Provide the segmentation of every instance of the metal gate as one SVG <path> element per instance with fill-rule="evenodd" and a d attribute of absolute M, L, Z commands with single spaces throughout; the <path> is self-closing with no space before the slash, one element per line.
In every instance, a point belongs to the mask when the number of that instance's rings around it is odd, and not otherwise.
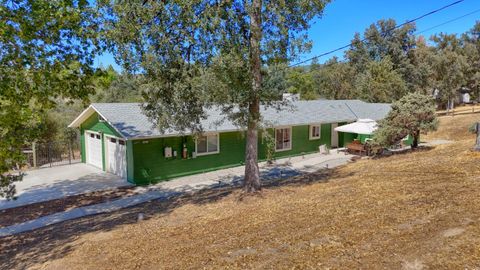
<path fill-rule="evenodd" d="M 33 168 L 40 168 L 64 165 L 70 164 L 77 163 L 81 162 L 80 146 L 79 142 L 75 140 L 76 141 L 64 142 L 32 143 L 31 149 L 26 149 L 23 151 L 26 155 L 28 165 Z"/>

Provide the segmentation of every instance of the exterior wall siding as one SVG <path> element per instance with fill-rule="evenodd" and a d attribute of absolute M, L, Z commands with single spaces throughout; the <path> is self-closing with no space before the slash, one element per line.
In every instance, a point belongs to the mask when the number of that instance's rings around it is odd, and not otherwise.
<path fill-rule="evenodd" d="M 319 139 L 314 139 L 310 140 L 309 135 L 310 129 L 309 125 L 296 126 L 292 126 L 292 149 L 290 150 L 275 152 L 274 158 L 280 158 L 305 154 L 309 153 L 318 152 L 320 145 L 327 145 L 329 148 L 331 144 L 331 124 L 321 124 L 321 135 Z M 260 132 L 259 137 L 259 147 L 258 151 L 260 160 L 265 160 L 266 156 L 267 147 Z M 268 129 L 269 134 L 274 137 L 274 129 Z"/>
<path fill-rule="evenodd" d="M 362 144 L 365 143 L 366 140 L 373 137 L 373 135 L 358 134 L 357 140 L 358 138 Z"/>
<path fill-rule="evenodd" d="M 231 132 L 219 133 L 220 138 L 219 153 L 207 155 L 199 156 L 192 158 L 192 154 L 195 150 L 194 138 L 191 136 L 161 138 L 129 141 L 127 145 L 131 144 L 131 148 L 127 147 L 128 177 L 129 181 L 142 185 L 155 183 L 177 177 L 206 172 L 214 170 L 236 166 L 244 164 L 245 156 L 245 131 Z M 292 127 L 292 149 L 287 151 L 276 152 L 273 158 L 279 158 L 304 154 L 318 151 L 318 147 L 323 144 L 330 146 L 331 136 L 331 124 L 322 124 L 321 129 L 321 139 L 309 140 L 309 135 L 310 129 L 308 125 Z M 259 160 L 265 160 L 267 147 L 261 132 L 259 132 L 259 140 L 258 144 Z M 177 157 L 166 158 L 164 154 L 165 147 L 172 147 L 172 151 L 177 151 Z M 188 150 L 189 159 L 183 159 L 181 155 L 184 143 Z M 262 132 L 269 132 L 271 136 L 274 136 L 274 129 L 268 129 Z M 131 165 L 134 170 L 129 170 Z M 133 158 L 130 157 L 133 150 Z"/>
<path fill-rule="evenodd" d="M 359 139 L 361 143 L 365 143 L 366 139 L 371 138 L 373 138 L 373 135 L 367 135 L 351 133 L 345 133 L 341 132 L 340 134 L 344 134 L 342 135 L 343 137 L 344 145 L 348 144 L 348 143 L 353 141 L 355 139 Z M 413 141 L 413 137 L 409 135 L 408 135 L 406 139 L 403 141 L 404 145 L 410 146 L 411 145 Z"/>
<path fill-rule="evenodd" d="M 413 142 L 413 137 L 409 135 L 408 134 L 407 138 L 403 143 L 406 145 L 410 146 Z M 420 140 L 420 135 L 419 137 L 419 142 Z"/>
<path fill-rule="evenodd" d="M 173 178 L 216 170 L 245 164 L 245 131 L 219 133 L 219 153 L 200 156 L 192 159 L 192 154 L 195 150 L 194 138 L 190 136 L 169 137 L 140 140 L 127 140 L 127 180 L 132 183 L 143 185 L 164 181 Z M 320 145 L 326 145 L 330 148 L 332 124 L 321 124 L 321 135 L 319 139 L 309 139 L 310 125 L 292 126 L 292 149 L 274 153 L 274 159 L 317 152 Z M 105 171 L 105 154 L 104 135 L 109 135 L 121 137 L 108 123 L 99 121 L 98 115 L 94 114 L 80 126 L 82 162 L 86 162 L 85 143 L 85 131 L 90 130 L 102 133 L 102 148 L 103 167 Z M 260 161 L 266 160 L 267 145 L 262 132 L 268 132 L 274 139 L 274 128 L 259 132 L 258 151 L 258 157 Z M 165 147 L 172 147 L 172 151 L 177 151 L 177 157 L 165 158 L 164 153 Z M 341 146 L 347 142 L 353 140 L 348 134 L 339 134 L 339 145 Z M 182 159 L 182 152 L 184 143 L 188 150 L 188 159 Z"/>
<path fill-rule="evenodd" d="M 118 137 L 121 137 L 108 123 L 99 121 L 99 114 L 95 113 L 82 123 L 80 127 L 80 133 L 81 155 L 81 159 L 83 163 L 86 163 L 86 150 L 85 146 L 86 142 L 85 135 L 85 131 L 89 130 L 98 132 L 102 134 L 102 139 L 101 137 L 102 143 L 102 168 L 104 171 L 106 167 L 105 160 L 105 152 L 104 135 L 110 135 Z"/>
<path fill-rule="evenodd" d="M 127 181 L 133 184 L 135 183 L 134 176 L 134 165 L 133 146 L 133 141 L 129 140 L 125 142 L 127 143 L 126 144 L 127 150 L 126 148 L 127 170 Z"/>
<path fill-rule="evenodd" d="M 162 181 L 177 177 L 210 171 L 214 170 L 238 165 L 244 162 L 245 137 L 243 132 L 228 132 L 219 134 L 220 143 L 219 148 L 219 153 L 200 156 L 192 159 L 192 154 L 195 150 L 194 138 L 192 136 L 172 137 L 131 141 L 133 152 L 133 178 L 136 184 L 148 184 Z M 177 151 L 177 157 L 166 158 L 164 154 L 165 147 L 172 147 L 172 151 Z M 188 159 L 182 159 L 183 144 L 186 144 L 188 151 Z"/>
<path fill-rule="evenodd" d="M 353 141 L 358 138 L 358 134 L 352 133 L 348 133 L 340 132 L 340 134 L 343 134 L 343 146 L 345 146 L 349 143 Z"/>

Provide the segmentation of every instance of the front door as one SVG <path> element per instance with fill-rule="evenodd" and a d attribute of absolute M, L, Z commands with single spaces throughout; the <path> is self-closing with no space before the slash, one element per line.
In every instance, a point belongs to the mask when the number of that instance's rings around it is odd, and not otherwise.
<path fill-rule="evenodd" d="M 339 139 L 338 138 L 338 132 L 336 131 L 335 130 L 336 127 L 338 127 L 338 123 L 332 123 L 331 126 L 331 148 L 337 148 L 338 146 Z"/>

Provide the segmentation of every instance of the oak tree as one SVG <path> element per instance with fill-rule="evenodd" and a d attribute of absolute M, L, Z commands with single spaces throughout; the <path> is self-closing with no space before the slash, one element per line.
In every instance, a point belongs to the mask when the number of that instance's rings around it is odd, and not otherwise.
<path fill-rule="evenodd" d="M 145 76 L 145 81 L 143 85 L 144 111 L 161 131 L 171 128 L 184 132 L 202 133 L 201 119 L 207 117 L 208 107 L 220 108 L 226 117 L 246 130 L 245 169 L 245 190 L 249 192 L 261 189 L 259 170 L 257 159 L 258 151 L 258 131 L 261 118 L 260 105 L 273 106 L 282 94 L 273 87 L 267 86 L 276 83 L 281 76 L 276 76 L 275 71 L 281 72 L 283 66 L 310 47 L 306 32 L 314 18 L 321 16 L 328 0 L 272 1 L 268 0 L 230 1 L 185 0 L 163 1 L 105 1 L 101 7 L 105 15 L 105 35 L 109 41 L 116 59 L 128 70 L 132 70 Z"/>
<path fill-rule="evenodd" d="M 436 112 L 432 97 L 415 92 L 416 93 L 410 93 L 393 103 L 390 111 L 385 119 L 379 121 L 379 126 L 374 135 L 374 142 L 380 145 L 387 147 L 397 143 L 408 135 L 412 137 L 413 141 L 411 147 L 416 148 L 418 147 L 420 134 L 436 130 L 438 126 L 438 120 L 436 116 Z"/>
<path fill-rule="evenodd" d="M 90 87 L 90 81 L 95 50 L 98 44 L 96 38 L 97 28 L 95 12 L 87 1 L 77 0 L 25 0 L 9 1 L 1 0 L 0 5 L 0 61 L 0 196 L 11 198 L 15 192 L 14 182 L 22 180 L 22 174 L 19 170 L 26 160 L 21 150 L 38 137 L 41 127 L 41 116 L 55 106 L 55 101 L 60 98 L 68 102 L 77 99 L 84 99 L 93 91 Z"/>

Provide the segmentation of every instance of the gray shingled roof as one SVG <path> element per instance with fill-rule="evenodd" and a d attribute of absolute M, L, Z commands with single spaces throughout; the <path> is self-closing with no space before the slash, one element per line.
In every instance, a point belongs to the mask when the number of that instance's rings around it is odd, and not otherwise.
<path fill-rule="evenodd" d="M 384 118 L 390 109 L 390 104 L 372 103 L 368 103 L 358 100 L 315 100 L 311 101 L 296 101 L 292 102 L 292 106 L 278 112 L 275 108 L 261 108 L 261 114 L 266 125 L 271 126 L 303 125 L 315 123 L 324 123 L 351 122 L 361 118 L 366 118 L 377 120 Z M 175 130 L 170 130 L 162 134 L 158 129 L 154 128 L 149 120 L 143 113 L 139 103 L 95 103 L 91 105 L 118 131 L 126 138 L 153 137 L 179 134 Z M 226 121 L 220 109 L 211 109 L 207 112 L 208 118 L 201 122 L 205 132 L 216 131 L 220 132 L 238 130 L 239 128 L 227 120 Z"/>

